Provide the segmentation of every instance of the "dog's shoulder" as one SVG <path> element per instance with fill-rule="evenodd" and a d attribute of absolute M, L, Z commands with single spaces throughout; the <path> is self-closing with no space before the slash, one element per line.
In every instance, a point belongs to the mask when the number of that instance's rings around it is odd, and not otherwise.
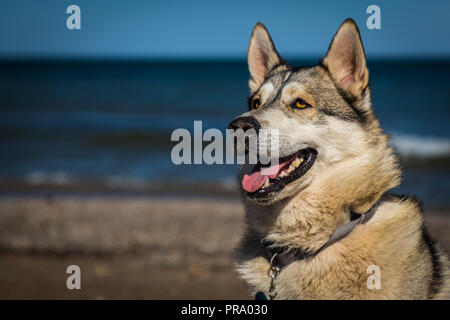
<path fill-rule="evenodd" d="M 404 255 L 406 260 L 412 265 L 417 266 L 422 269 L 417 274 L 428 278 L 428 298 L 450 298 L 450 265 L 447 257 L 439 246 L 433 239 L 427 229 L 423 212 L 423 205 L 419 199 L 413 196 L 388 194 L 385 198 L 373 220 L 373 224 L 367 226 L 373 228 L 366 235 L 378 241 L 380 245 L 376 247 L 381 249 L 377 256 L 385 256 L 386 252 L 396 255 Z M 410 268 L 405 266 L 403 272 L 411 272 Z"/>

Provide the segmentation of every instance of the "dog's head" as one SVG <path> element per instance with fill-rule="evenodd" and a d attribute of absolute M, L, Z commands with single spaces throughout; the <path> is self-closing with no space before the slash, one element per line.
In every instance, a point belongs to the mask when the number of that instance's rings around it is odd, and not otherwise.
<path fill-rule="evenodd" d="M 348 19 L 340 27 L 332 40 L 325 58 L 316 66 L 311 67 L 291 68 L 279 55 L 266 28 L 258 22 L 252 33 L 248 52 L 248 62 L 250 74 L 250 85 L 249 110 L 231 122 L 229 128 L 236 129 L 279 129 L 279 164 L 275 168 L 275 174 L 264 175 L 261 170 L 262 165 L 250 166 L 243 166 L 240 175 L 242 190 L 248 200 L 263 204 L 269 204 L 290 196 L 297 194 L 317 181 L 322 181 L 331 175 L 338 173 L 343 177 L 351 175 L 351 170 L 356 170 L 370 162 L 380 159 L 379 151 L 387 148 L 386 140 L 372 111 L 371 106 L 369 83 L 369 72 L 366 66 L 366 58 L 358 28 L 353 20 Z"/>

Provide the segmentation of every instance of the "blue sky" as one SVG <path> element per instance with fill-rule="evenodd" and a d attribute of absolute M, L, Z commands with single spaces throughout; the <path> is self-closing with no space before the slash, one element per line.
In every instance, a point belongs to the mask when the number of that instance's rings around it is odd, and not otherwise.
<path fill-rule="evenodd" d="M 174 1 L 50 0 L 2 0 L 0 4 L 0 57 L 118 57 L 122 58 L 183 57 L 245 57 L 252 26 L 259 20 L 266 24 L 280 52 L 287 57 L 316 57 L 324 54 L 335 31 L 345 18 L 352 17 L 360 27 L 367 54 L 374 57 L 416 57 L 421 56 L 450 57 L 450 21 L 450 1 L 441 0 L 423 1 L 388 0 L 322 1 L 217 1 L 209 0 Z M 368 30 L 366 26 L 366 7 L 375 3 L 381 7 L 381 30 Z M 66 9 L 72 3 L 81 7 L 81 30 L 67 30 L 66 25 Z"/>

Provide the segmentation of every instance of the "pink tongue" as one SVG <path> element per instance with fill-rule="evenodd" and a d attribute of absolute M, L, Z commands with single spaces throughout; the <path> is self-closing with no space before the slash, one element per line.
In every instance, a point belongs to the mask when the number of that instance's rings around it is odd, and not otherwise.
<path fill-rule="evenodd" d="M 272 179 L 276 177 L 281 169 L 284 165 L 290 161 L 288 161 L 281 163 L 268 167 L 263 168 L 259 171 L 253 173 L 249 175 L 244 175 L 242 182 L 242 188 L 248 192 L 255 192 L 265 183 L 266 179 L 270 178 Z"/>

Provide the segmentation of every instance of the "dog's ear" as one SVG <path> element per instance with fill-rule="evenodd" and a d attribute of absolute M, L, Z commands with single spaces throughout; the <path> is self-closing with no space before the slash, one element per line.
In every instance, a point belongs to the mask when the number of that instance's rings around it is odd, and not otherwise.
<path fill-rule="evenodd" d="M 369 76 L 369 72 L 366 65 L 365 53 L 358 28 L 355 22 L 351 19 L 347 19 L 340 27 L 334 37 L 330 45 L 326 56 L 322 63 L 329 71 L 333 79 L 338 87 L 351 96 L 355 97 L 359 97 L 364 89 L 368 86 Z"/>
<path fill-rule="evenodd" d="M 248 52 L 248 63 L 250 75 L 249 86 L 251 91 L 254 92 L 260 87 L 265 80 L 268 74 L 273 68 L 282 63 L 282 60 L 276 50 L 269 33 L 262 23 L 257 23 L 253 30 L 250 41 Z"/>

